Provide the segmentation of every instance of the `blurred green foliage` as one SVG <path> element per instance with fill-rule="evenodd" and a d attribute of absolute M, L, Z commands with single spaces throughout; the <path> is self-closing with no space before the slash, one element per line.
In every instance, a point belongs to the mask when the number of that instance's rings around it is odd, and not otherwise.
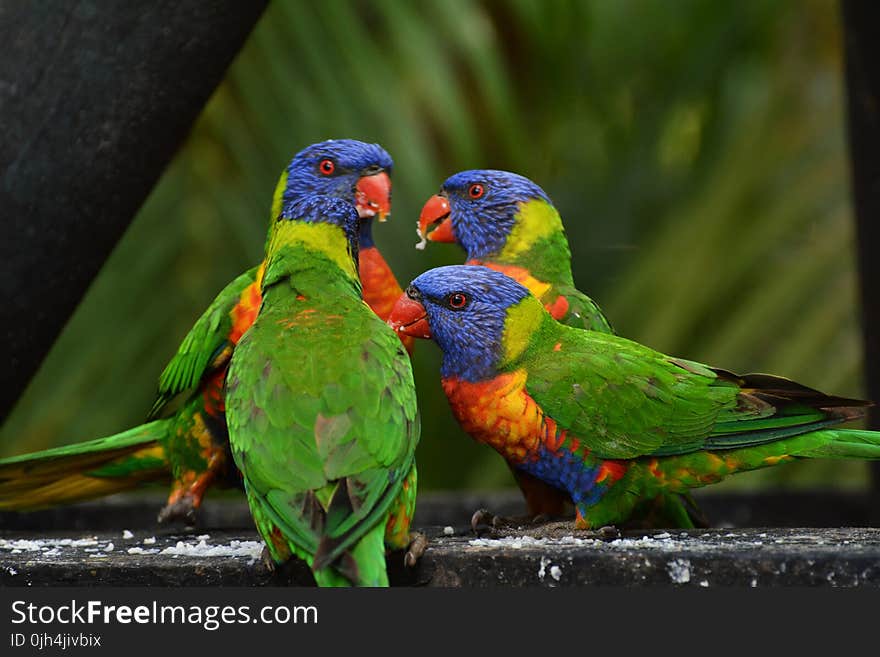
<path fill-rule="evenodd" d="M 514 169 L 540 182 L 560 208 L 571 240 L 577 284 L 602 304 L 620 333 L 664 351 L 739 371 L 772 371 L 837 394 L 861 395 L 861 353 L 844 130 L 839 23 L 836 3 L 690 0 L 662 1 L 422 0 L 418 2 L 331 0 L 319 3 L 281 1 L 272 3 L 181 150 L 119 244 L 0 434 L 0 453 L 10 454 L 106 435 L 143 421 L 159 373 L 196 317 L 228 280 L 260 259 L 270 197 L 279 171 L 299 148 L 327 137 L 350 137 L 382 143 L 395 158 L 393 217 L 376 229 L 376 239 L 403 284 L 428 267 L 462 261 L 458 248 L 432 244 L 425 253 L 415 251 L 415 221 L 422 203 L 449 174 L 468 167 Z M 418 457 L 423 488 L 512 486 L 500 457 L 466 438 L 452 419 L 438 381 L 439 353 L 433 344 L 420 343 L 415 366 L 424 429 Z M 862 464 L 801 463 L 733 478 L 731 486 L 779 482 L 857 487 L 866 481 Z"/>

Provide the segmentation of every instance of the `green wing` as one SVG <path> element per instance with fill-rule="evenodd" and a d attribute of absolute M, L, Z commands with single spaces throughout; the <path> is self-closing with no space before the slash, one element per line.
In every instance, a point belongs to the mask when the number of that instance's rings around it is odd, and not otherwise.
<path fill-rule="evenodd" d="M 231 312 L 238 302 L 243 291 L 256 280 L 259 265 L 238 276 L 221 291 L 193 326 L 182 342 L 177 352 L 160 376 L 157 398 L 149 414 L 149 418 L 155 418 L 173 397 L 198 385 L 206 371 L 215 369 L 226 363 L 231 355 L 231 344 L 228 338 L 232 329 Z"/>
<path fill-rule="evenodd" d="M 292 312 L 289 298 L 299 293 L 285 279 L 267 290 L 258 320 L 235 349 L 228 380 L 227 410 L 233 454 L 245 476 L 250 496 L 293 545 L 296 553 L 311 562 L 315 571 L 332 563 L 384 518 L 412 465 L 420 428 L 410 362 L 398 338 L 363 302 L 337 294 L 326 295 L 335 302 L 328 308 L 309 306 Z"/>
<path fill-rule="evenodd" d="M 672 358 L 631 341 L 611 335 L 573 330 L 558 324 L 551 334 L 560 349 L 533 349 L 525 364 L 528 374 L 526 389 L 543 410 L 564 428 L 583 439 L 594 453 L 604 458 L 628 458 L 682 454 L 704 449 L 729 449 L 761 444 L 844 421 L 861 414 L 857 409 L 868 402 L 828 396 L 783 378 L 760 374 L 739 376 L 691 361 Z"/>
<path fill-rule="evenodd" d="M 557 291 L 565 297 L 569 304 L 568 314 L 560 320 L 564 324 L 576 328 L 614 334 L 614 330 L 610 322 L 596 302 L 572 286 L 557 286 Z"/>

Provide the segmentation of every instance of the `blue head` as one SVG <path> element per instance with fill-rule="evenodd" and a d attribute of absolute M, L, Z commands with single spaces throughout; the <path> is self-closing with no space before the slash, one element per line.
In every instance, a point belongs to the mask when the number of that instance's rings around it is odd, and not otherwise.
<path fill-rule="evenodd" d="M 423 208 L 419 222 L 419 234 L 429 240 L 443 242 L 458 242 L 467 253 L 468 258 L 481 258 L 495 254 L 503 248 L 513 226 L 521 204 L 532 199 L 540 199 L 550 203 L 550 199 L 542 189 L 529 179 L 514 173 L 497 170 L 469 170 L 454 174 L 443 183 L 440 193 L 430 198 Z M 428 229 L 436 224 L 436 228 L 429 234 Z"/>
<path fill-rule="evenodd" d="M 387 322 L 399 332 L 418 337 L 434 339 L 443 352 L 442 375 L 472 381 L 479 381 L 493 376 L 505 353 L 505 327 L 510 318 L 508 310 L 527 298 L 533 301 L 536 313 L 543 314 L 543 309 L 526 288 L 504 274 L 482 266 L 455 265 L 431 269 L 413 280 L 393 310 Z"/>
<path fill-rule="evenodd" d="M 366 219 L 377 216 L 383 221 L 390 211 L 391 175 L 393 163 L 391 157 L 381 146 L 350 139 L 338 139 L 312 144 L 295 155 L 282 176 L 276 191 L 276 201 L 273 207 L 273 219 L 303 196 L 320 195 L 338 198 L 354 204 L 360 217 Z"/>

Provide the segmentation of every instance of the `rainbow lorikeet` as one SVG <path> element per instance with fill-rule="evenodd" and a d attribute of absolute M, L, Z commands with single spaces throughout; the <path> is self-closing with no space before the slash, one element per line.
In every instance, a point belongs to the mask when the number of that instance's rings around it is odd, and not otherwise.
<path fill-rule="evenodd" d="M 574 286 L 571 268 L 571 253 L 560 215 L 545 191 L 531 180 L 515 173 L 497 170 L 469 170 L 454 174 L 444 182 L 439 193 L 428 199 L 421 212 L 417 230 L 423 241 L 456 242 L 467 252 L 466 264 L 481 265 L 504 273 L 518 281 L 537 296 L 556 320 L 573 327 L 613 334 L 612 326 L 597 304 Z M 690 496 L 662 495 L 651 504 L 647 504 L 637 513 L 646 527 L 656 525 L 693 527 L 695 521 L 706 524 Z M 530 514 L 555 516 L 563 514 L 567 501 L 564 494 L 540 481 L 526 471 L 514 469 L 514 476 L 524 495 Z"/>
<path fill-rule="evenodd" d="M 664 492 L 680 493 L 721 480 L 727 475 L 801 458 L 880 458 L 880 432 L 831 428 L 836 424 L 862 416 L 868 402 L 826 395 L 784 378 L 762 374 L 738 375 L 681 358 L 674 358 L 619 336 L 575 329 L 554 321 L 542 304 L 526 288 L 500 272 L 477 266 L 451 266 L 430 270 L 414 280 L 393 310 L 389 323 L 399 331 L 421 338 L 432 337 L 443 352 L 441 381 L 455 416 L 470 435 L 497 450 L 514 467 L 568 493 L 576 508 L 576 527 L 588 529 L 626 522 L 642 503 Z"/>
<path fill-rule="evenodd" d="M 386 537 L 393 547 L 406 547 L 409 533 L 391 527 L 400 521 L 396 511 L 406 507 L 411 518 L 415 492 L 415 454 L 420 428 L 410 360 L 397 336 L 363 301 L 356 263 L 358 238 L 357 214 L 350 204 L 335 198 L 315 196 L 284 205 L 278 220 L 270 230 L 260 312 L 232 354 L 226 396 L 230 443 L 234 459 L 242 474 L 251 511 L 272 561 L 281 565 L 294 556 L 307 561 L 320 586 L 388 586 L 385 559 Z"/>
<path fill-rule="evenodd" d="M 67 503 L 130 489 L 144 481 L 173 480 L 169 501 L 158 517 L 163 521 L 181 517 L 191 522 L 207 488 L 214 483 L 240 486 L 240 477 L 231 462 L 224 411 L 224 383 L 229 359 L 237 342 L 252 323 L 261 303 L 260 285 L 264 270 L 262 262 L 227 285 L 199 318 L 160 377 L 158 397 L 150 416 L 157 417 L 174 397 L 187 395 L 181 406 L 169 416 L 112 436 L 0 461 L 0 510 L 25 510 Z M 387 298 L 400 296 L 400 287 L 370 238 L 373 218 L 384 220 L 390 210 L 391 157 L 381 146 L 348 139 L 319 142 L 299 151 L 282 175 L 275 190 L 270 219 L 278 217 L 283 204 L 316 192 L 353 200 L 361 220 L 361 236 L 370 242 L 360 270 L 366 282 L 366 301 L 385 318 L 390 309 Z"/>
<path fill-rule="evenodd" d="M 575 287 L 571 269 L 571 253 L 560 215 L 547 194 L 537 184 L 518 174 L 496 170 L 469 170 L 454 174 L 443 183 L 440 193 L 431 197 L 424 205 L 420 215 L 418 230 L 423 246 L 426 240 L 458 243 L 467 253 L 466 264 L 481 265 L 503 272 L 525 286 L 542 301 L 554 318 L 571 326 L 609 333 L 613 332 L 611 325 L 595 302 Z"/>

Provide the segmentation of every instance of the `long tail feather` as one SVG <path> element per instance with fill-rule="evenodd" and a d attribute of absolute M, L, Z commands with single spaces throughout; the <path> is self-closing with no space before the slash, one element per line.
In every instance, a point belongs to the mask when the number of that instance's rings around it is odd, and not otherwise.
<path fill-rule="evenodd" d="M 880 432 L 846 429 L 827 429 L 816 433 L 828 437 L 828 442 L 816 447 L 795 453 L 795 456 L 810 458 L 847 458 L 880 459 Z"/>
<path fill-rule="evenodd" d="M 171 472 L 164 446 L 171 420 L 157 420 L 108 437 L 0 460 L 0 511 L 27 511 L 85 500 L 131 489 L 145 482 L 169 479 Z"/>

